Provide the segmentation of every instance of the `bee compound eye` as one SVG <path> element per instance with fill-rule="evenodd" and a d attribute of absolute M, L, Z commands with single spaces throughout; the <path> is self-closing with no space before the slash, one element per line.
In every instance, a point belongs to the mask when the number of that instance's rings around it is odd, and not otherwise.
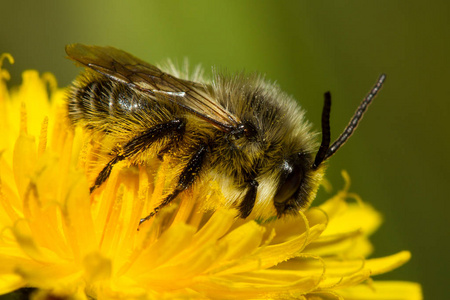
<path fill-rule="evenodd" d="M 274 201 L 276 206 L 280 204 L 284 203 L 293 196 L 295 192 L 299 189 L 303 176 L 303 171 L 299 163 L 295 163 L 288 161 L 284 161 L 281 166 L 281 174 L 278 189 L 274 197 Z"/>

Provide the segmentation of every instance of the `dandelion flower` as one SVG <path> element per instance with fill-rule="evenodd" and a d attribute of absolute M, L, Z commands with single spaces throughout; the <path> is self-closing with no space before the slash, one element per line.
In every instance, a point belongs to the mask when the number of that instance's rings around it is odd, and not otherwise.
<path fill-rule="evenodd" d="M 277 219 L 261 222 L 237 219 L 234 209 L 219 209 L 213 212 L 205 212 L 196 206 L 203 197 L 209 197 L 209 201 L 223 201 L 221 191 L 211 183 L 210 191 L 206 196 L 197 186 L 182 194 L 179 201 L 168 207 L 137 230 L 138 220 L 148 212 L 148 207 L 162 199 L 162 187 L 167 184 L 168 164 L 130 168 L 119 162 L 100 191 L 89 195 L 90 170 L 97 151 L 83 131 L 68 128 L 65 117 L 64 90 L 58 89 L 53 75 L 40 76 L 36 71 L 24 71 L 22 85 L 14 90 L 7 90 L 8 72 L 0 68 L 0 128 L 2 135 L 0 142 L 0 229 L 0 295 L 27 287 L 35 288 L 33 299 L 308 299 L 421 299 L 420 285 L 407 282 L 373 282 L 372 276 L 390 271 L 408 261 L 411 253 L 404 251 L 383 258 L 367 258 L 373 250 L 368 237 L 381 223 L 380 215 L 371 207 L 349 192 L 347 186 L 320 206 L 311 208 L 296 217 Z M 11 56 L 3 55 L 0 64 Z"/>

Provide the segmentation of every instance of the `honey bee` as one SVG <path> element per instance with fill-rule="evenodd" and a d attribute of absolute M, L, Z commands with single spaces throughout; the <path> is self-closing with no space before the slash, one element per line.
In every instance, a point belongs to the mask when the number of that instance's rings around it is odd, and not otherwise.
<path fill-rule="evenodd" d="M 115 151 L 98 175 L 90 189 L 91 193 L 105 183 L 116 163 L 124 160 L 140 163 L 145 162 L 145 157 L 163 157 L 167 155 L 176 160 L 182 166 L 170 193 L 140 223 L 151 218 L 201 178 L 217 182 L 227 200 L 226 206 L 238 208 L 240 218 L 246 218 L 251 214 L 257 217 L 283 216 L 296 213 L 310 204 L 316 193 L 324 172 L 324 164 L 351 136 L 372 100 L 380 89 L 385 79 L 385 74 L 381 75 L 375 85 L 362 101 L 348 125 L 330 147 L 330 125 L 331 93 L 325 92 L 322 119 L 322 141 L 318 149 L 310 123 L 304 118 L 304 113 L 295 100 L 280 90 L 278 86 L 265 80 L 261 75 L 227 75 L 215 71 L 211 82 L 198 82 L 174 76 L 123 51 L 110 47 L 89 46 L 80 44 L 66 45 L 67 56 L 87 69 L 73 84 L 68 99 L 68 115 L 72 124 L 84 126 L 88 130 L 105 134 L 113 138 L 121 150 Z"/>

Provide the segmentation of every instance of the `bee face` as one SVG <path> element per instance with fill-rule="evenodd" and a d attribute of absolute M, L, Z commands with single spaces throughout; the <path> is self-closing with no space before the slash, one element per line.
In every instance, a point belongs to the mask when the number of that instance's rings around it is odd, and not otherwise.
<path fill-rule="evenodd" d="M 336 152 L 353 132 L 368 105 L 379 89 L 384 79 L 384 74 L 374 88 L 362 102 L 351 122 L 334 144 L 330 147 L 329 115 L 332 98 L 326 93 L 322 122 L 322 142 L 318 151 L 310 125 L 304 118 L 304 114 L 295 101 L 280 90 L 276 85 L 269 83 L 259 76 L 242 74 L 226 76 L 217 72 L 211 82 L 190 81 L 173 76 L 125 52 L 109 47 L 88 46 L 75 44 L 65 47 L 69 57 L 87 69 L 73 85 L 68 101 L 69 118 L 74 125 L 80 125 L 93 132 L 101 132 L 116 142 L 120 151 L 115 151 L 96 178 L 91 188 L 92 193 L 107 180 L 112 169 L 117 162 L 127 160 L 133 163 L 145 163 L 148 157 L 159 157 L 170 156 L 182 166 L 176 176 L 176 182 L 169 194 L 142 222 L 150 218 L 202 177 L 219 183 L 228 202 L 220 205 L 237 207 L 241 217 L 245 218 L 252 214 L 256 217 L 282 216 L 286 214 L 295 213 L 309 204 L 315 195 L 324 171 L 323 162 Z"/>

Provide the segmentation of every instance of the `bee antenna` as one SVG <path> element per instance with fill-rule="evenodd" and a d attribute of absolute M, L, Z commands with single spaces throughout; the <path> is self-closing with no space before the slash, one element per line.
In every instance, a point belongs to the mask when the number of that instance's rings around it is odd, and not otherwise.
<path fill-rule="evenodd" d="M 325 160 L 332 156 L 341 146 L 343 146 L 353 133 L 356 128 L 361 120 L 367 108 L 377 94 L 381 88 L 385 80 L 386 76 L 385 74 L 381 74 L 375 85 L 368 94 L 362 101 L 355 112 L 349 123 L 346 127 L 342 133 L 338 138 L 327 151 L 324 160 Z"/>
<path fill-rule="evenodd" d="M 342 146 L 343 146 L 353 133 L 361 120 L 367 108 L 381 88 L 385 80 L 386 76 L 385 74 L 381 74 L 375 85 L 368 94 L 362 101 L 355 112 L 349 123 L 335 142 L 329 148 L 330 138 L 330 124 L 329 124 L 331 104 L 331 96 L 329 92 L 325 93 L 325 98 L 322 116 L 322 142 L 315 158 L 312 168 L 315 169 L 324 161 L 330 157 Z"/>
<path fill-rule="evenodd" d="M 331 100 L 331 95 L 329 91 L 324 94 L 324 104 L 322 114 L 322 141 L 318 151 L 316 155 L 315 160 L 312 166 L 313 169 L 316 169 L 325 159 L 327 152 L 329 148 L 331 137 L 330 122 Z"/>

